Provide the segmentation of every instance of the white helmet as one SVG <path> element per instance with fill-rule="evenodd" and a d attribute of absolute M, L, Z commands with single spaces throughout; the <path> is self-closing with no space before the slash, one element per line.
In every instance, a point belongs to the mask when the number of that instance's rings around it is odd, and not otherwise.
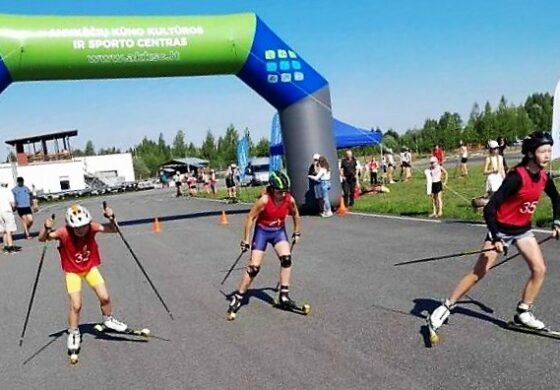
<path fill-rule="evenodd" d="M 82 227 L 91 223 L 92 219 L 91 215 L 87 209 L 80 205 L 76 204 L 69 207 L 66 212 L 66 221 L 69 226 L 73 228 L 77 228 Z"/>

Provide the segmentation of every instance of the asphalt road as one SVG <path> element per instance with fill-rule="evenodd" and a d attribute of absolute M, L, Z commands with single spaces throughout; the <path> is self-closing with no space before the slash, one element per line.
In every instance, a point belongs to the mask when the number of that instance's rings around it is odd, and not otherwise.
<path fill-rule="evenodd" d="M 249 294 L 249 304 L 241 309 L 235 322 L 225 321 L 227 302 L 224 295 L 234 290 L 241 272 L 235 272 L 221 290 L 220 281 L 237 255 L 246 205 L 229 206 L 213 201 L 174 199 L 172 189 L 113 196 L 107 199 L 121 222 L 122 230 L 176 318 L 170 319 L 117 235 L 101 235 L 99 241 L 103 261 L 102 272 L 111 293 L 117 317 L 134 326 L 148 327 L 162 339 L 142 340 L 134 337 L 97 335 L 90 325 L 101 319 L 95 296 L 85 287 L 82 321 L 83 345 L 78 366 L 69 366 L 66 354 L 66 296 L 55 247 L 49 248 L 23 348 L 17 346 L 42 246 L 36 240 L 20 242 L 25 248 L 20 254 L 0 256 L 1 331 L 0 388 L 5 389 L 334 389 L 559 389 L 560 383 L 559 341 L 503 330 L 499 324 L 511 317 L 528 273 L 521 259 L 499 268 L 472 291 L 471 300 L 466 300 L 442 332 L 442 343 L 434 348 L 426 347 L 422 313 L 435 307 L 437 300 L 447 295 L 455 281 L 474 263 L 472 257 L 395 268 L 391 264 L 421 257 L 477 249 L 485 231 L 479 226 L 353 215 L 326 219 L 304 217 L 302 241 L 294 250 L 293 299 L 312 304 L 312 313 L 306 317 L 271 308 L 278 271 L 278 260 L 270 253 Z M 560 275 L 556 243 L 548 242 L 543 248 L 549 260 L 548 276 L 535 311 L 553 327 L 560 327 L 560 302 L 557 298 Z M 55 210 L 61 224 L 63 204 L 36 214 L 37 227 L 46 215 Z M 101 199 L 84 202 L 101 219 Z M 227 210 L 229 225 L 218 224 L 220 211 Z M 162 232 L 152 233 L 152 220 L 158 215 Z"/>

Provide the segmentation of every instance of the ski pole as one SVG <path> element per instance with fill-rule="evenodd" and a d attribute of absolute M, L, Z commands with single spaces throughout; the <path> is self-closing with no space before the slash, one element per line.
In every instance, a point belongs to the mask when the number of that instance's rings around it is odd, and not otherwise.
<path fill-rule="evenodd" d="M 37 271 L 28 307 L 25 320 L 19 342 L 19 346 L 22 346 L 29 319 L 37 287 L 45 256 L 48 246 L 48 237 L 44 244 Z M 54 222 L 55 216 L 56 215 L 52 213 L 51 218 Z M 50 231 L 50 229 L 47 229 L 47 235 Z"/>
<path fill-rule="evenodd" d="M 444 259 L 456 257 L 468 256 L 469 255 L 478 254 L 491 251 L 495 251 L 495 247 L 491 247 L 493 248 L 488 248 L 480 250 L 463 252 L 454 254 L 431 257 L 413 260 L 399 263 L 395 263 L 394 266 L 398 266 L 418 263 L 427 262 Z"/>
<path fill-rule="evenodd" d="M 228 270 L 222 270 L 219 272 L 230 272 L 244 269 L 247 267 L 243 266 L 242 267 L 232 268 L 231 268 Z M 293 249 L 295 245 L 295 241 L 296 240 L 292 241 L 290 250 L 293 251 Z M 235 264 L 234 265 L 235 267 Z"/>
<path fill-rule="evenodd" d="M 111 222 L 115 228 L 120 237 L 130 252 L 133 258 L 143 274 L 153 290 L 160 301 L 164 307 L 171 319 L 174 320 L 173 315 L 150 278 L 133 250 L 122 233 L 114 216 L 108 217 L 110 216 L 105 215 Z M 105 210 L 107 206 L 106 200 L 103 203 L 103 209 Z"/>
<path fill-rule="evenodd" d="M 521 253 L 519 250 L 517 253 L 508 257 L 496 264 L 489 268 L 492 269 L 502 265 L 507 262 L 520 255 Z M 540 245 L 553 238 L 552 236 L 549 236 L 539 241 L 538 244 Z"/>
<path fill-rule="evenodd" d="M 220 284 L 223 285 L 231 273 L 234 269 L 237 264 L 242 257 L 244 255 L 245 251 L 241 251 L 241 252 L 236 259 L 228 271 L 224 278 L 221 282 Z"/>

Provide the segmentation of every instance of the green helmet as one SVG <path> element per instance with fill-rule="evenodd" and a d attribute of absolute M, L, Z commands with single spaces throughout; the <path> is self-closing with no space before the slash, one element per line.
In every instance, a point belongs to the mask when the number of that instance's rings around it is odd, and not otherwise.
<path fill-rule="evenodd" d="M 289 178 L 287 174 L 285 172 L 281 171 L 278 170 L 271 173 L 269 179 L 269 184 L 272 189 L 283 191 L 289 191 L 291 183 Z"/>

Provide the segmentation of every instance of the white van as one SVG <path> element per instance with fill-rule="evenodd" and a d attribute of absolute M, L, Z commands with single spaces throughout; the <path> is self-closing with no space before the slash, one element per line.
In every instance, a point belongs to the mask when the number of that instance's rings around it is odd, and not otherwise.
<path fill-rule="evenodd" d="M 269 157 L 254 157 L 250 159 L 248 166 L 248 172 L 250 177 L 251 185 L 258 185 L 267 184 L 269 180 Z"/>

